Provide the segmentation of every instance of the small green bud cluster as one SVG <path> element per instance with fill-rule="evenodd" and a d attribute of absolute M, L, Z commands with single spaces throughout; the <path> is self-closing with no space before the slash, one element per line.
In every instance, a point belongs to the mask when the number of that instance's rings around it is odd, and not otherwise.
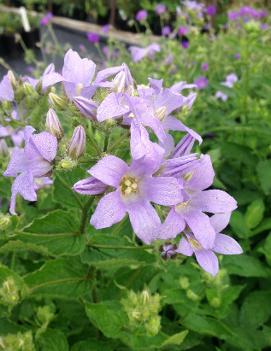
<path fill-rule="evenodd" d="M 27 331 L 29 332 L 22 333 L 20 332 L 16 334 L 9 334 L 5 336 L 0 337 L 0 351 L 36 351 L 36 349 L 33 340 L 32 331 Z"/>
<path fill-rule="evenodd" d="M 151 295 L 149 291 L 145 289 L 142 292 L 136 293 L 134 291 L 130 291 L 127 297 L 121 301 L 125 311 L 128 315 L 129 323 L 130 328 L 134 330 L 141 331 L 151 336 L 157 335 L 160 329 L 160 319 L 159 312 L 161 308 L 160 298 L 159 294 Z"/>
<path fill-rule="evenodd" d="M 20 292 L 18 287 L 13 277 L 8 277 L 2 284 L 2 286 L 0 288 L 0 303 L 4 305 L 12 307 L 16 305 L 19 302 L 20 298 Z"/>

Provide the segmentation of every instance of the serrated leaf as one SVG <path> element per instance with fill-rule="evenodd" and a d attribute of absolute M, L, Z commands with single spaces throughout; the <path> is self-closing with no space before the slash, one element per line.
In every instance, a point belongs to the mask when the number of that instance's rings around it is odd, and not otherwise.
<path fill-rule="evenodd" d="M 47 329 L 45 333 L 44 332 L 38 340 L 38 344 L 40 348 L 40 351 L 69 351 L 69 347 L 67 339 L 64 333 L 58 329 Z"/>
<path fill-rule="evenodd" d="M 91 276 L 88 275 L 88 267 L 84 265 L 76 258 L 68 257 L 70 258 L 61 258 L 46 262 L 40 269 L 25 276 L 24 280 L 30 290 L 30 294 L 47 297 L 57 297 L 65 299 L 76 299 L 89 293 L 91 288 Z"/>
<path fill-rule="evenodd" d="M 19 240 L 29 244 L 33 244 L 47 248 L 49 254 L 56 255 L 63 255 L 72 256 L 80 254 L 84 250 L 85 244 L 84 236 L 80 232 L 79 214 L 76 212 L 71 212 L 60 210 L 56 210 L 36 219 L 29 225 L 23 228 L 15 237 Z"/>
<path fill-rule="evenodd" d="M 162 344 L 161 347 L 169 346 L 174 345 L 181 345 L 184 341 L 189 331 L 187 330 L 185 330 L 183 331 L 168 337 Z"/>

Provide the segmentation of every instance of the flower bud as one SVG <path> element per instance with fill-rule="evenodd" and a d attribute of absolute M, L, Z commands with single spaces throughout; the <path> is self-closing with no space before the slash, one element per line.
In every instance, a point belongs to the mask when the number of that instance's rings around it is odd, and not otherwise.
<path fill-rule="evenodd" d="M 186 294 L 187 298 L 194 302 L 199 301 L 200 298 L 199 297 L 195 292 L 190 289 L 188 290 L 187 290 Z"/>
<path fill-rule="evenodd" d="M 86 97 L 80 96 L 78 96 L 73 98 L 73 101 L 75 105 L 83 115 L 89 119 L 94 120 L 96 120 L 96 117 L 97 105 L 93 100 L 85 98 Z"/>
<path fill-rule="evenodd" d="M 160 329 L 160 316 L 154 316 L 145 324 L 145 328 L 148 335 L 150 336 L 154 336 L 158 334 Z"/>
<path fill-rule="evenodd" d="M 187 277 L 183 277 L 179 279 L 179 283 L 181 288 L 185 290 L 188 289 L 189 285 L 190 285 L 189 280 Z"/>
<path fill-rule="evenodd" d="M 3 231 L 8 228 L 8 227 L 11 222 L 11 220 L 10 215 L 6 214 L 4 214 L 0 213 L 0 230 Z"/>
<path fill-rule="evenodd" d="M 50 108 L 47 114 L 46 119 L 46 129 L 53 135 L 58 139 L 61 139 L 63 136 L 63 129 L 55 111 L 51 108 Z"/>
<path fill-rule="evenodd" d="M 17 82 L 15 77 L 13 71 L 9 70 L 7 74 L 9 79 L 11 83 L 13 88 L 15 88 L 17 86 Z"/>
<path fill-rule="evenodd" d="M 53 106 L 51 107 L 62 109 L 65 107 L 66 103 L 65 99 L 52 92 L 50 92 L 48 96 L 49 100 L 49 103 Z"/>
<path fill-rule="evenodd" d="M 30 83 L 26 82 L 24 82 L 23 85 L 23 90 L 26 96 L 27 95 L 34 95 L 32 94 L 36 92 L 32 85 Z"/>
<path fill-rule="evenodd" d="M 76 160 L 81 156 L 82 156 L 85 151 L 86 145 L 86 134 L 84 129 L 83 126 L 80 126 L 76 127 L 73 133 L 73 135 L 70 142 L 68 150 L 68 154 L 71 158 Z"/>
<path fill-rule="evenodd" d="M 73 160 L 67 157 L 67 158 L 62 159 L 59 163 L 59 167 L 65 170 L 69 170 L 73 168 L 77 165 L 76 161 Z"/>
<path fill-rule="evenodd" d="M 0 157 L 3 156 L 4 156 L 4 157 L 9 155 L 9 151 L 8 146 L 5 140 L 3 139 L 1 139 L 0 142 Z"/>
<path fill-rule="evenodd" d="M 215 297 L 213 298 L 209 301 L 209 302 L 211 306 L 215 308 L 219 308 L 221 304 L 221 299 L 219 297 Z"/>
<path fill-rule="evenodd" d="M 10 306 L 14 306 L 18 303 L 20 299 L 19 290 L 13 277 L 7 277 L 7 279 L 5 280 L 0 288 L 0 302 L 5 305 Z"/>

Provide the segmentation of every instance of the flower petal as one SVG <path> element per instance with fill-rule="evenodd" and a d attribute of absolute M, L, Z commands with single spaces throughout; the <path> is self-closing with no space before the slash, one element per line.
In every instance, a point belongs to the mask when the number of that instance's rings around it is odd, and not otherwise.
<path fill-rule="evenodd" d="M 12 152 L 10 161 L 6 170 L 3 174 L 5 176 L 16 177 L 18 173 L 20 173 L 26 170 L 26 160 L 24 152 L 24 149 L 14 148 Z"/>
<path fill-rule="evenodd" d="M 193 252 L 193 250 L 190 244 L 189 243 L 186 238 L 182 237 L 180 241 L 176 250 L 176 252 L 182 254 L 186 256 L 192 256 Z"/>
<path fill-rule="evenodd" d="M 198 163 L 194 165 L 196 167 L 194 167 L 189 171 L 191 175 L 186 183 L 186 187 L 192 189 L 203 190 L 211 186 L 213 182 L 215 174 L 213 169 L 211 160 L 209 155 L 203 155 L 200 159 Z"/>
<path fill-rule="evenodd" d="M 195 254 L 197 261 L 202 268 L 207 272 L 214 276 L 217 274 L 219 269 L 218 260 L 215 254 L 210 250 L 197 250 L 199 251 L 195 251 Z"/>
<path fill-rule="evenodd" d="M 118 118 L 125 114 L 129 112 L 130 109 L 123 97 L 124 96 L 120 93 L 110 93 L 102 102 L 99 106 L 97 110 L 97 120 L 100 122 L 113 118 Z"/>
<path fill-rule="evenodd" d="M 217 232 L 215 233 L 220 233 L 222 230 L 226 228 L 230 220 L 231 214 L 231 212 L 225 212 L 227 213 L 222 213 L 216 214 L 210 217 L 210 220 L 211 224 L 215 230 Z"/>
<path fill-rule="evenodd" d="M 103 193 L 106 189 L 107 187 L 108 186 L 97 179 L 91 176 L 85 179 L 81 180 L 74 184 L 73 189 L 75 191 L 83 195 L 95 195 Z"/>
<path fill-rule="evenodd" d="M 215 213 L 221 213 L 230 212 L 237 208 L 237 203 L 233 197 L 232 197 L 224 191 L 218 190 L 206 190 L 208 191 L 203 191 L 198 193 L 198 194 L 193 197 L 193 203 L 194 207 L 195 205 L 204 212 Z"/>
<path fill-rule="evenodd" d="M 243 251 L 240 245 L 231 237 L 227 235 L 218 233 L 220 234 L 217 234 L 214 244 L 213 251 L 220 254 L 229 255 L 239 254 L 243 253 Z"/>
<path fill-rule="evenodd" d="M 12 214 L 16 214 L 15 209 L 16 202 L 16 198 L 17 194 L 20 194 L 25 200 L 32 201 L 36 201 L 37 199 L 37 195 L 35 191 L 35 187 L 33 175 L 29 172 L 23 172 L 13 181 L 11 192 L 12 192 L 10 206 L 10 213 Z"/>
<path fill-rule="evenodd" d="M 150 203 L 146 201 L 141 201 L 143 202 L 138 202 L 134 203 L 127 208 L 132 227 L 136 235 L 145 243 L 149 243 L 156 239 L 156 234 L 161 224 L 160 219 L 157 213 Z"/>
<path fill-rule="evenodd" d="M 183 199 L 182 195 L 181 188 L 176 178 L 172 177 L 150 177 L 145 180 L 144 185 L 144 191 L 148 199 L 154 203 L 166 206 L 174 205 L 178 203 L 182 202 Z"/>
<path fill-rule="evenodd" d="M 42 157 L 43 158 L 49 162 L 53 161 L 56 155 L 57 151 L 57 141 L 56 137 L 51 134 L 47 132 L 42 132 L 38 134 L 33 134 L 29 140 L 29 144 L 27 145 L 25 149 L 26 154 L 27 156 L 29 151 L 30 151 L 29 147 L 34 147 L 39 153 Z"/>
<path fill-rule="evenodd" d="M 203 247 L 207 249 L 212 248 L 214 243 L 216 234 L 214 229 L 211 224 L 210 221 L 209 217 L 205 214 L 199 211 L 195 210 L 191 210 L 191 211 L 184 212 L 184 218 L 191 230 L 194 235 Z"/>
<path fill-rule="evenodd" d="M 104 183 L 111 186 L 116 187 L 118 186 L 122 177 L 129 169 L 126 163 L 118 157 L 110 155 L 103 158 L 99 161 L 88 171 L 91 175 L 99 180 Z"/>
<path fill-rule="evenodd" d="M 116 223 L 120 222 L 124 217 L 126 213 L 125 209 L 122 202 L 118 191 L 114 191 L 102 197 L 97 206 L 95 211 L 92 216 L 90 222 L 96 229 L 100 229 L 109 227 Z"/>
<path fill-rule="evenodd" d="M 161 226 L 158 233 L 157 238 L 157 239 L 161 239 L 165 240 L 172 239 L 174 238 L 184 230 L 186 225 L 182 215 L 175 212 L 174 208 L 172 208 L 168 214 L 165 221 Z"/>

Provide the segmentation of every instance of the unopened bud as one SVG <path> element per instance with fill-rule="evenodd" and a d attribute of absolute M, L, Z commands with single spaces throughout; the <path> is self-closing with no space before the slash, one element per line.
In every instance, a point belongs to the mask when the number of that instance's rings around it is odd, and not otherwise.
<path fill-rule="evenodd" d="M 8 277 L 3 283 L 1 287 L 0 288 L 0 302 L 5 305 L 11 306 L 15 306 L 19 301 L 20 300 L 19 291 L 15 281 L 13 278 L 14 277 Z"/>
<path fill-rule="evenodd" d="M 4 214 L 0 213 L 0 230 L 4 230 L 8 228 L 8 227 L 11 222 L 11 220 L 10 215 L 6 214 Z"/>
<path fill-rule="evenodd" d="M 188 290 L 187 290 L 186 294 L 187 298 L 191 300 L 196 302 L 197 301 L 199 300 L 199 296 L 193 291 L 190 289 Z"/>
<path fill-rule="evenodd" d="M 75 105 L 83 115 L 89 119 L 94 120 L 96 120 L 97 105 L 93 100 L 85 98 L 86 97 L 80 96 L 78 96 L 73 98 L 73 101 Z"/>
<path fill-rule="evenodd" d="M 188 288 L 190 284 L 189 283 L 189 279 L 187 277 L 183 277 L 179 279 L 179 283 L 181 288 L 185 290 L 188 289 Z"/>
<path fill-rule="evenodd" d="M 71 158 L 76 160 L 81 156 L 84 154 L 86 146 L 86 134 L 84 129 L 83 126 L 79 126 L 77 127 L 76 127 L 73 133 L 73 135 L 70 142 L 68 150 L 68 154 Z"/>
<path fill-rule="evenodd" d="M 1 139 L 0 142 L 0 157 L 3 156 L 4 156 L 4 157 L 9 155 L 9 149 L 7 144 L 5 140 L 3 139 Z"/>
<path fill-rule="evenodd" d="M 145 324 L 145 328 L 148 335 L 153 336 L 157 335 L 159 333 L 160 327 L 160 316 L 154 316 Z"/>
<path fill-rule="evenodd" d="M 17 82 L 15 77 L 13 71 L 9 70 L 7 74 L 10 81 L 14 89 L 17 85 Z"/>
<path fill-rule="evenodd" d="M 216 308 L 220 307 L 221 303 L 221 299 L 219 297 L 215 297 L 211 299 L 210 302 L 209 302 L 212 307 Z"/>
<path fill-rule="evenodd" d="M 65 170 L 69 170 L 73 168 L 77 165 L 76 161 L 73 160 L 68 157 L 63 159 L 59 162 L 59 167 Z"/>
<path fill-rule="evenodd" d="M 52 92 L 50 92 L 48 96 L 49 102 L 50 103 L 52 107 L 62 109 L 65 107 L 66 103 L 65 99 Z"/>
<path fill-rule="evenodd" d="M 24 82 L 23 84 L 23 88 L 25 95 L 33 95 L 34 92 L 35 94 L 35 90 L 31 84 L 27 82 Z"/>
<path fill-rule="evenodd" d="M 53 135 L 58 139 L 61 139 L 63 136 L 63 129 L 55 111 L 51 108 L 50 108 L 47 114 L 46 119 L 46 129 Z"/>

